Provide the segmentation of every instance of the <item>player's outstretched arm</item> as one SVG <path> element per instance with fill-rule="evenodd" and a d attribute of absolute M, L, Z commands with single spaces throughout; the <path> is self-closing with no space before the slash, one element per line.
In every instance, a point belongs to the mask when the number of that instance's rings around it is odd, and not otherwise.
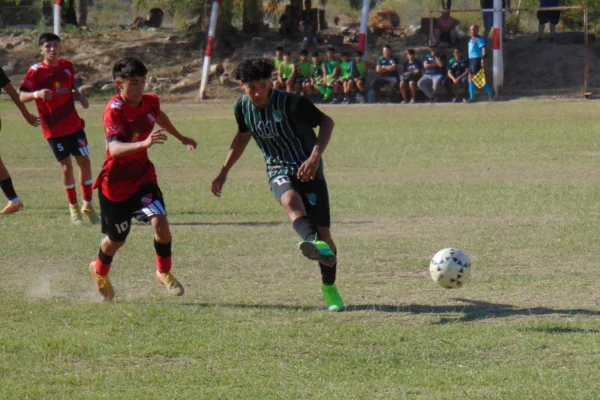
<path fill-rule="evenodd" d="M 38 126 L 40 122 L 39 118 L 29 112 L 25 105 L 20 101 L 20 97 L 12 85 L 9 83 L 2 88 L 11 98 L 12 100 L 19 109 L 24 117 L 30 125 L 34 126 Z"/>
<path fill-rule="evenodd" d="M 319 127 L 319 131 L 317 141 L 309 157 L 299 168 L 297 176 L 302 181 L 310 181 L 315 179 L 320 163 L 322 156 L 326 149 L 330 141 L 334 126 L 334 121 L 327 115 L 323 113 Z"/>
<path fill-rule="evenodd" d="M 86 109 L 89 107 L 89 103 L 86 97 L 82 94 L 81 94 L 77 88 L 73 88 L 72 90 L 73 92 L 74 100 L 78 101 L 81 104 L 84 109 Z"/>
<path fill-rule="evenodd" d="M 241 157 L 251 138 L 251 134 L 248 132 L 238 132 L 232 141 L 230 149 L 228 153 L 224 164 L 218 176 L 213 180 L 212 184 L 211 191 L 215 196 L 220 197 L 222 190 L 227 178 L 227 176 L 230 170 Z"/>
<path fill-rule="evenodd" d="M 50 100 L 52 97 L 52 91 L 48 89 L 43 89 L 38 91 L 30 92 L 21 91 L 19 97 L 20 101 L 23 103 L 29 102 L 37 99 L 46 100 Z"/>
<path fill-rule="evenodd" d="M 167 136 L 163 133 L 165 129 L 158 129 L 153 132 L 143 141 L 139 142 L 127 143 L 116 140 L 109 141 L 108 150 L 113 158 L 118 158 L 126 156 L 149 148 L 155 144 L 163 144 L 167 140 Z"/>
<path fill-rule="evenodd" d="M 161 111 L 157 118 L 157 124 L 163 128 L 167 132 L 179 140 L 183 144 L 187 146 L 188 150 L 194 150 L 198 147 L 196 141 L 191 138 L 181 135 L 172 123 L 167 115 L 161 110 Z"/>

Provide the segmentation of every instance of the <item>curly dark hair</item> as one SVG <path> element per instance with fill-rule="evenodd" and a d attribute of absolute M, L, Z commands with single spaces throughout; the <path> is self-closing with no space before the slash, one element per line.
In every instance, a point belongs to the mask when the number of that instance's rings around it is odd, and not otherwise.
<path fill-rule="evenodd" d="M 234 73 L 234 78 L 243 83 L 254 81 L 257 81 L 270 78 L 274 69 L 273 61 L 263 58 L 249 58 L 239 64 Z"/>
<path fill-rule="evenodd" d="M 126 79 L 135 77 L 139 77 L 141 78 L 147 76 L 147 68 L 142 61 L 137 58 L 133 57 L 127 57 L 117 61 L 114 65 L 112 71 L 113 79 Z"/>

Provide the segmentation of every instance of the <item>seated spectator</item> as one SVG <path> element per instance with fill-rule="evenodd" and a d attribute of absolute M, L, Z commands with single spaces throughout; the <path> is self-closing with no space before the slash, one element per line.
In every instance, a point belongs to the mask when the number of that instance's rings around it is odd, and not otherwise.
<path fill-rule="evenodd" d="M 357 98 L 359 102 L 364 103 L 365 99 L 365 92 L 364 94 L 367 72 L 367 63 L 363 59 L 363 52 L 357 51 L 354 56 L 354 60 L 350 64 L 350 69 L 351 79 L 349 79 L 346 89 L 346 95 L 351 103 L 352 100 L 351 96 L 355 86 L 358 90 Z"/>
<path fill-rule="evenodd" d="M 283 61 L 284 48 L 282 47 L 276 47 L 275 52 L 275 56 L 273 61 L 274 65 L 274 69 L 272 75 L 272 85 L 273 89 L 278 89 L 279 66 Z"/>
<path fill-rule="evenodd" d="M 292 60 L 291 52 L 289 51 L 285 53 L 283 62 L 279 64 L 279 69 L 277 85 L 276 89 L 283 90 L 284 88 L 288 92 L 293 92 L 294 86 L 294 79 L 296 75 L 296 68 Z"/>
<path fill-rule="evenodd" d="M 467 103 L 466 90 L 468 86 L 469 62 L 463 55 L 462 51 L 459 49 L 455 49 L 453 54 L 454 56 L 449 62 L 448 66 L 447 77 L 444 82 L 448 92 L 453 94 L 453 98 L 452 102 L 455 103 L 459 101 L 461 96 L 463 101 Z"/>
<path fill-rule="evenodd" d="M 445 55 L 439 53 L 438 45 L 432 45 L 430 48 L 430 53 L 424 58 L 423 67 L 424 69 L 423 76 L 419 79 L 418 84 L 419 88 L 423 91 L 428 98 L 431 104 L 437 100 L 435 95 L 437 90 L 441 84 L 446 75 L 446 59 Z"/>
<path fill-rule="evenodd" d="M 537 42 L 541 42 L 544 35 L 545 26 L 548 22 L 550 26 L 550 41 L 553 42 L 556 30 L 556 26 L 560 20 L 561 10 L 553 11 L 541 11 L 541 10 L 537 12 L 537 18 L 539 22 L 539 26 Z M 540 8 L 560 7 L 560 0 L 540 0 L 539 4 Z"/>
<path fill-rule="evenodd" d="M 311 63 L 308 59 L 308 51 L 302 50 L 300 54 L 300 59 L 296 66 L 296 76 L 294 85 L 295 85 L 294 89 L 295 93 L 299 93 L 303 91 L 305 96 L 309 96 L 311 93 L 310 89 L 311 69 Z"/>
<path fill-rule="evenodd" d="M 377 76 L 371 85 L 369 92 L 369 103 L 375 103 L 375 93 L 379 91 L 383 87 L 387 85 L 391 86 L 392 90 L 396 90 L 398 86 L 398 60 L 392 53 L 391 46 L 387 45 L 383 47 L 382 54 L 379 58 L 376 65 L 376 72 Z"/>
<path fill-rule="evenodd" d="M 322 81 L 322 64 L 319 52 L 313 52 L 312 57 L 311 71 L 310 80 L 310 84 L 308 85 L 306 91 L 307 89 L 312 97 L 313 95 L 316 100 L 320 92 L 324 97 L 325 93 L 325 88 Z"/>
<path fill-rule="evenodd" d="M 337 58 L 335 52 L 335 48 L 329 47 L 327 50 L 327 59 L 323 62 L 322 71 L 323 81 L 325 85 L 325 89 L 324 100 L 327 101 L 333 96 L 332 104 L 339 103 L 340 101 L 341 84 L 338 79 L 340 75 L 340 62 Z"/>
<path fill-rule="evenodd" d="M 346 95 L 347 91 L 347 86 L 348 82 L 351 78 L 350 67 L 349 52 L 341 52 L 340 70 L 340 74 L 338 80 L 341 85 L 341 89 L 344 94 L 344 97 L 342 103 L 347 104 L 349 100 Z"/>
<path fill-rule="evenodd" d="M 450 16 L 450 11 L 443 11 L 441 17 L 437 19 L 435 30 L 436 39 L 437 43 L 446 42 L 451 46 L 455 45 L 457 38 L 457 32 L 456 28 L 460 23 L 460 21 Z"/>
<path fill-rule="evenodd" d="M 400 76 L 401 80 L 400 85 L 400 89 L 403 99 L 402 104 L 407 104 L 409 101 L 407 87 L 410 88 L 411 96 L 410 104 L 414 104 L 416 101 L 417 83 L 420 79 L 423 68 L 421 62 L 416 59 L 414 49 L 409 49 L 407 52 L 407 62 L 404 63 L 402 73 Z"/>

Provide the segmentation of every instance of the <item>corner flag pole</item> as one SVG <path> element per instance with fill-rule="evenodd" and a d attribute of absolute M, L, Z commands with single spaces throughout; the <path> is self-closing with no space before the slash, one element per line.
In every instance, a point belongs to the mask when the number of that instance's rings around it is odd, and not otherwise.
<path fill-rule="evenodd" d="M 213 54 L 215 38 L 214 37 L 216 29 L 218 14 L 219 6 L 222 0 L 214 0 L 212 6 L 210 19 L 208 33 L 208 37 L 206 47 L 204 54 L 204 58 L 199 95 L 201 99 L 206 99 L 206 87 L 211 60 Z"/>
<path fill-rule="evenodd" d="M 53 7 L 53 29 L 54 33 L 58 36 L 60 36 L 61 24 L 61 0 L 56 0 Z"/>
<path fill-rule="evenodd" d="M 494 89 L 497 94 L 498 88 L 502 87 L 504 82 L 503 46 L 503 12 L 497 10 L 502 9 L 502 0 L 494 0 L 494 9 L 495 9 L 493 21 L 493 79 Z"/>
<path fill-rule="evenodd" d="M 363 59 L 367 58 L 366 57 L 366 47 L 367 36 L 368 16 L 370 5 L 370 0 L 363 0 L 362 13 L 360 28 L 359 36 L 358 49 L 359 51 L 363 52 Z"/>

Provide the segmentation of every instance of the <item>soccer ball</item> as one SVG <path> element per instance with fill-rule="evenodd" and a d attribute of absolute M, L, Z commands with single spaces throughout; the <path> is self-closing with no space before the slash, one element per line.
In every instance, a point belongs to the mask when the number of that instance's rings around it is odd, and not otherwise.
<path fill-rule="evenodd" d="M 445 288 L 460 288 L 468 281 L 471 271 L 471 263 L 466 253 L 461 250 L 454 248 L 445 248 L 436 253 L 431 260 L 429 269 L 430 275 L 434 282 Z"/>

